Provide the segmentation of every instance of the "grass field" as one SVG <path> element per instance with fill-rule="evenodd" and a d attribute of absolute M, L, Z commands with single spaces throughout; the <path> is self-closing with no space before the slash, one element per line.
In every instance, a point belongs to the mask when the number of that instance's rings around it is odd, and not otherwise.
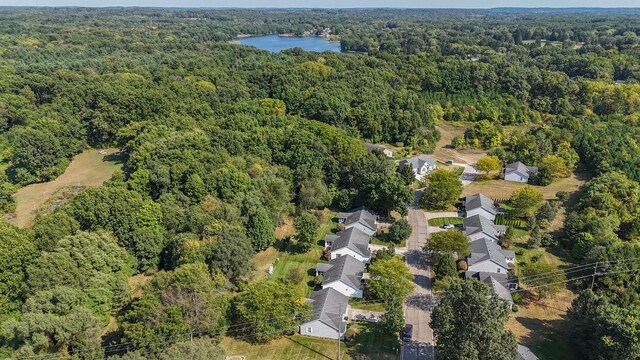
<path fill-rule="evenodd" d="M 450 224 L 454 225 L 463 223 L 463 218 L 459 217 L 445 217 L 441 218 L 433 218 L 428 220 L 428 224 L 431 226 L 436 226 L 440 227 L 444 225 L 445 224 Z"/>
<path fill-rule="evenodd" d="M 326 235 L 335 231 L 337 224 L 332 220 L 336 215 L 336 213 L 325 208 L 321 213 L 320 220 L 320 225 L 316 237 L 318 241 L 311 250 L 305 253 L 299 253 L 296 245 L 293 241 L 289 241 L 289 237 L 293 234 L 293 228 L 287 220 L 283 226 L 287 231 L 276 232 L 277 243 L 273 246 L 255 255 L 253 262 L 255 267 L 254 278 L 258 278 L 268 276 L 268 270 L 270 265 L 274 265 L 272 277 L 277 278 L 286 278 L 300 284 L 300 286 L 308 287 L 308 291 L 311 292 L 312 288 L 308 286 L 315 274 L 315 265 L 322 261 L 323 243 L 321 239 Z"/>
<path fill-rule="evenodd" d="M 267 344 L 256 344 L 256 345 L 226 337 L 221 342 L 220 346 L 224 349 L 227 356 L 244 356 L 246 360 L 282 360 L 286 359 L 305 360 L 331 360 L 336 358 L 337 352 L 337 341 L 326 339 L 322 339 L 296 335 L 275 340 Z M 341 351 L 341 359 L 350 359 L 347 346 L 342 346 Z"/>
<path fill-rule="evenodd" d="M 244 356 L 246 360 L 282 360 L 286 359 L 303 360 L 331 360 L 336 359 L 338 346 L 336 340 L 314 338 L 296 335 L 275 340 L 267 344 L 251 344 L 243 341 L 225 337 L 220 345 L 225 351 L 227 356 Z M 394 349 L 398 342 L 394 338 L 380 333 L 376 328 L 375 324 L 365 323 L 349 324 L 349 328 L 354 328 L 357 332 L 353 340 L 347 343 L 343 341 L 341 345 L 340 358 L 345 360 L 352 359 L 387 360 L 400 358 Z"/>
<path fill-rule="evenodd" d="M 462 196 L 471 195 L 481 193 L 493 199 L 504 199 L 509 198 L 514 191 L 523 187 L 527 186 L 527 184 L 520 183 L 501 180 L 477 180 L 463 188 Z M 579 173 L 567 178 L 557 180 L 547 186 L 539 186 L 531 185 L 543 194 L 546 199 L 555 199 L 557 191 L 565 191 L 571 193 L 575 192 L 588 180 L 588 176 L 583 173 Z"/>
<path fill-rule="evenodd" d="M 518 304 L 518 311 L 512 315 L 507 323 L 507 328 L 515 334 L 518 342 L 530 347 L 535 354 L 542 360 L 575 360 L 579 359 L 577 350 L 570 340 L 570 333 L 567 329 L 566 313 L 575 295 L 567 289 L 563 289 L 561 292 L 548 299 L 539 300 L 525 297 L 523 301 Z M 520 255 L 516 256 L 518 264 L 522 265 L 530 262 L 532 258 L 537 257 L 539 261 L 555 265 L 559 268 L 563 268 L 573 265 L 570 261 L 571 258 L 567 252 L 558 247 L 530 249 L 525 246 L 528 239 L 528 231 L 517 229 L 516 239 L 512 248 Z"/>
<path fill-rule="evenodd" d="M 86 150 L 74 158 L 64 173 L 54 180 L 49 182 L 43 183 L 33 184 L 20 188 L 15 195 L 16 205 L 15 215 L 11 220 L 12 223 L 20 227 L 26 227 L 31 226 L 38 212 L 42 210 L 43 206 L 49 202 L 55 194 L 66 188 L 73 188 L 78 190 L 85 187 L 90 187 L 99 186 L 111 177 L 115 171 L 121 168 L 122 164 L 119 157 L 113 155 L 117 153 L 118 149 L 106 149 L 107 156 L 112 155 L 113 160 L 105 161 L 105 155 L 99 154 L 99 150 L 95 149 Z"/>

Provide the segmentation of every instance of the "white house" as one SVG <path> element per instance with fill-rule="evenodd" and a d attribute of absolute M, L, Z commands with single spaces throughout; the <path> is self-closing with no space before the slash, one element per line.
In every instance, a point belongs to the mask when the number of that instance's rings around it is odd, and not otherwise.
<path fill-rule="evenodd" d="M 346 330 L 346 323 L 344 320 L 347 315 L 348 307 L 348 297 L 331 288 L 327 288 L 312 293 L 309 297 L 308 301 L 312 303 L 313 311 L 311 318 L 300 325 L 300 335 L 334 339 L 343 338 Z"/>
<path fill-rule="evenodd" d="M 486 238 L 494 242 L 499 242 L 499 236 L 506 232 L 506 227 L 502 225 L 495 225 L 490 219 L 478 214 L 476 215 L 470 216 L 463 219 L 463 231 L 468 238 L 472 241 L 478 240 L 482 238 Z"/>
<path fill-rule="evenodd" d="M 424 155 L 412 158 L 401 161 L 399 165 L 399 169 L 401 170 L 405 167 L 410 166 L 414 173 L 416 179 L 420 181 L 428 174 L 436 168 L 436 161 L 432 158 L 428 156 Z"/>
<path fill-rule="evenodd" d="M 463 201 L 463 205 L 465 208 L 466 217 L 470 217 L 476 215 L 480 215 L 486 218 L 491 220 L 495 220 L 496 215 L 502 211 L 498 207 L 493 200 L 482 194 L 476 194 L 474 195 L 466 196 Z"/>
<path fill-rule="evenodd" d="M 504 274 L 507 274 L 509 267 L 509 263 L 515 263 L 515 253 L 510 250 L 504 250 L 496 243 L 486 238 L 482 238 L 471 242 L 469 246 L 471 254 L 467 259 L 468 268 L 467 271 L 473 273 L 480 272 Z"/>
<path fill-rule="evenodd" d="M 338 213 L 338 222 L 344 225 L 345 230 L 354 227 L 371 236 L 375 235 L 377 231 L 377 215 L 367 208 L 365 207 L 362 207 L 351 210 L 350 212 L 342 212 Z"/>
<path fill-rule="evenodd" d="M 353 257 L 359 261 L 367 263 L 371 260 L 371 251 L 369 247 L 371 236 L 356 227 L 352 227 L 333 235 L 329 235 L 325 236 L 325 246 L 331 249 L 331 259 L 335 259 L 338 257 L 347 255 Z"/>
<path fill-rule="evenodd" d="M 528 166 L 520 162 L 514 162 L 516 163 L 507 164 L 502 172 L 502 177 L 507 181 L 511 181 L 524 183 L 528 183 L 531 176 L 535 176 L 538 172 L 538 168 L 533 166 Z"/>
<path fill-rule="evenodd" d="M 393 157 L 393 152 L 389 149 L 383 145 L 379 144 L 374 144 L 366 143 L 365 145 L 367 149 L 368 152 L 378 151 L 382 152 L 385 156 L 389 157 Z"/>
<path fill-rule="evenodd" d="M 363 275 L 365 267 L 364 263 L 350 256 L 341 256 L 331 260 L 328 264 L 320 263 L 316 265 L 316 276 L 323 275 L 322 289 L 332 288 L 347 297 L 359 298 L 363 298 Z"/>

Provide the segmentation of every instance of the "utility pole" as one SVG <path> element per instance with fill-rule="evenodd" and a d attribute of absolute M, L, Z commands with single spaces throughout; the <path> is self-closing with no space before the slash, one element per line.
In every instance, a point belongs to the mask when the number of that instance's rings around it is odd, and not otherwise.
<path fill-rule="evenodd" d="M 590 288 L 590 290 L 593 290 L 595 279 L 595 277 L 597 273 L 598 262 L 596 262 L 594 267 L 594 271 L 592 276 L 592 280 Z"/>

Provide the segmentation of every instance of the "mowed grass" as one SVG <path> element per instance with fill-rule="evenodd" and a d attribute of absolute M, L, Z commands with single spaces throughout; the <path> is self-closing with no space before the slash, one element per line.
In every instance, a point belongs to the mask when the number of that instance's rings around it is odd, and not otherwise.
<path fill-rule="evenodd" d="M 244 356 L 246 360 L 282 360 L 286 359 L 303 360 L 332 360 L 337 358 L 338 345 L 336 340 L 316 338 L 298 335 L 293 335 L 274 340 L 266 344 L 253 344 L 240 340 L 224 337 L 220 344 L 228 357 L 238 356 Z M 398 342 L 396 338 L 385 334 L 379 331 L 376 324 L 362 322 L 349 324 L 349 328 L 356 330 L 356 334 L 351 342 L 341 342 L 340 353 L 340 358 L 345 360 L 352 359 L 383 360 L 399 359 L 399 354 L 397 350 Z"/>
<path fill-rule="evenodd" d="M 303 360 L 332 360 L 336 358 L 337 352 L 337 340 L 323 339 L 295 335 L 274 340 L 267 344 L 253 344 L 227 337 L 223 338 L 220 346 L 224 349 L 227 356 L 244 356 L 246 360 L 282 360 L 286 359 Z M 348 347 L 342 344 L 341 351 L 341 359 L 350 359 Z"/>
<path fill-rule="evenodd" d="M 319 226 L 316 236 L 317 241 L 310 251 L 303 253 L 300 252 L 295 242 L 291 237 L 294 233 L 293 226 L 291 220 L 287 219 L 283 225 L 289 231 L 276 231 L 277 243 L 273 246 L 257 254 L 254 259 L 254 265 L 256 269 L 254 273 L 254 278 L 269 277 L 268 271 L 269 267 L 273 264 L 273 273 L 270 277 L 287 279 L 291 280 L 303 287 L 308 287 L 309 293 L 313 289 L 308 285 L 313 280 L 315 273 L 315 267 L 318 262 L 322 262 L 323 248 L 324 250 L 322 238 L 326 235 L 334 232 L 338 224 L 333 221 L 337 213 L 328 209 L 324 209 L 319 213 Z"/>
<path fill-rule="evenodd" d="M 446 224 L 450 224 L 454 225 L 463 223 L 463 218 L 459 217 L 445 217 L 441 218 L 433 218 L 428 220 L 428 224 L 431 226 L 438 226 L 438 227 L 442 226 Z"/>
<path fill-rule="evenodd" d="M 494 180 L 477 180 L 463 188 L 462 197 L 466 196 L 481 193 L 493 199 L 506 199 L 510 197 L 512 193 L 518 189 L 525 187 L 527 184 L 496 179 Z M 542 186 L 530 185 L 543 194 L 546 199 L 556 199 L 556 192 L 563 191 L 574 194 L 588 180 L 588 176 L 583 173 L 579 173 L 567 178 L 559 179 L 547 186 Z"/>
<path fill-rule="evenodd" d="M 122 167 L 122 163 L 119 157 L 114 155 L 118 152 L 117 148 L 106 149 L 107 155 L 98 154 L 100 150 L 96 149 L 87 150 L 75 157 L 62 175 L 52 181 L 44 183 L 33 184 L 20 188 L 15 195 L 16 207 L 15 215 L 11 220 L 12 223 L 20 227 L 27 227 L 31 226 L 37 214 L 55 193 L 65 188 L 72 187 L 80 188 L 100 186 L 113 175 L 116 171 Z M 106 160 L 112 158 L 114 160 Z"/>

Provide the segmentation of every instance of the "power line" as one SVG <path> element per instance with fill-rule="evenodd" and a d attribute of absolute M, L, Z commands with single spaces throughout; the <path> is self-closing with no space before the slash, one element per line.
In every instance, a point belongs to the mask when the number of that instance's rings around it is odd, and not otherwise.
<path fill-rule="evenodd" d="M 566 274 L 589 270 L 595 266 L 601 267 L 615 264 L 620 263 L 624 263 L 637 260 L 640 260 L 640 258 L 625 258 L 627 259 L 622 259 L 606 261 L 600 261 L 572 267 L 564 269 L 560 269 L 544 273 L 523 277 L 518 277 L 507 281 L 508 283 L 515 282 L 523 282 L 540 280 L 541 279 L 555 276 L 559 274 Z"/>
<path fill-rule="evenodd" d="M 522 289 L 515 290 L 511 290 L 512 294 L 514 292 L 526 291 L 544 287 L 560 284 L 567 283 L 573 281 L 591 277 L 594 276 L 594 274 L 590 274 L 588 275 L 582 276 L 569 279 L 562 281 L 554 282 L 546 284 L 539 285 Z M 631 269 L 629 270 L 612 271 L 601 273 L 596 273 L 595 272 L 595 276 L 604 276 L 614 274 L 625 273 L 636 272 L 640 272 L 640 269 Z"/>
<path fill-rule="evenodd" d="M 223 326 L 213 329 L 192 330 L 189 332 L 178 333 L 161 337 L 149 338 L 123 343 L 91 348 L 79 349 L 70 351 L 66 354 L 42 354 L 20 357 L 17 359 L 59 359 L 73 355 L 103 350 L 107 353 L 113 353 L 125 350 L 130 351 L 131 346 L 135 347 L 141 344 L 146 344 L 138 347 L 139 348 L 150 345 L 152 343 L 158 341 L 174 339 L 180 337 L 184 337 L 196 335 L 197 338 L 205 335 L 214 336 L 232 333 L 238 334 L 245 331 L 250 328 L 250 324 L 269 321 L 279 320 L 280 322 L 288 320 L 303 320 L 302 315 L 288 314 L 282 316 L 260 319 L 248 322 L 233 324 L 227 327 Z M 377 303 L 383 303 L 387 301 L 378 299 L 376 300 L 365 300 L 359 302 L 368 304 Z M 244 336 L 238 336 L 228 335 L 237 339 L 260 335 L 260 333 Z M 329 310 L 338 310 L 339 305 L 327 308 Z"/>

